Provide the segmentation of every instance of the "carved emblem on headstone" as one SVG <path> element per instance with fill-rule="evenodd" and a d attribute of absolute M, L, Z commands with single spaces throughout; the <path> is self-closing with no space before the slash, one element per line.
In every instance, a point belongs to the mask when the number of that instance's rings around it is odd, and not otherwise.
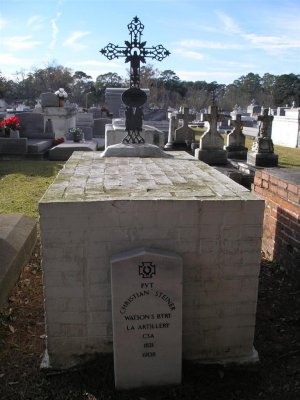
<path fill-rule="evenodd" d="M 139 264 L 139 275 L 143 277 L 141 278 L 152 278 L 155 274 L 156 276 L 156 266 L 151 262 L 142 262 L 140 266 Z"/>

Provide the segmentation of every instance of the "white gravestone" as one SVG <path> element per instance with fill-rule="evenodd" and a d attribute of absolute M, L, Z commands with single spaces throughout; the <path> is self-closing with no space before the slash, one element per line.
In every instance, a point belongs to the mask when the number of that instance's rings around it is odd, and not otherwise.
<path fill-rule="evenodd" d="M 181 380 L 182 338 L 182 258 L 174 253 L 158 250 L 141 248 L 116 255 L 111 258 L 111 266 L 112 304 L 115 381 L 116 389 L 128 389 L 143 386 L 155 386 L 173 384 L 179 384 Z"/>

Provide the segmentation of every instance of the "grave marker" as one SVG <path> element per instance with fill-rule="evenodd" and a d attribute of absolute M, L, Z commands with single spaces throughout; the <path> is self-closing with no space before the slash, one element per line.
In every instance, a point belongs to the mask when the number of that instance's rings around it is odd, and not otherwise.
<path fill-rule="evenodd" d="M 183 125 L 175 130 L 174 139 L 175 143 L 179 143 L 184 144 L 190 146 L 191 144 L 195 139 L 195 133 L 188 125 L 188 123 L 194 120 L 196 116 L 195 114 L 190 114 L 189 112 L 189 108 L 184 106 L 176 116 L 176 119 L 182 119 L 183 121 Z"/>
<path fill-rule="evenodd" d="M 236 119 L 231 121 L 231 123 L 234 127 L 232 131 L 227 135 L 227 145 L 225 149 L 228 153 L 228 158 L 239 159 L 247 159 L 247 150 L 248 150 L 245 146 L 245 136 L 243 133 L 243 124 L 241 118 L 241 114 L 236 114 Z"/>
<path fill-rule="evenodd" d="M 200 139 L 199 148 L 195 150 L 195 157 L 200 160 L 210 165 L 227 165 L 227 152 L 223 149 L 224 141 L 222 137 L 219 133 L 217 129 L 217 123 L 223 121 L 223 116 L 220 114 L 218 114 L 218 107 L 214 105 L 209 107 L 208 114 L 204 114 L 204 120 L 209 122 L 209 126 L 208 130 L 204 133 Z"/>
<path fill-rule="evenodd" d="M 127 389 L 142 386 L 179 384 L 181 380 L 182 334 L 182 258 L 174 253 L 158 250 L 141 248 L 116 255 L 111 260 L 112 305 L 115 382 L 117 389 Z"/>
<path fill-rule="evenodd" d="M 247 158 L 247 162 L 251 165 L 265 167 L 274 167 L 278 166 L 278 155 L 274 153 L 274 149 L 273 142 L 271 138 L 272 124 L 274 117 L 268 115 L 269 111 L 268 109 L 264 109 L 263 113 L 264 114 L 258 117 L 258 121 L 260 121 L 259 135 L 255 138 L 252 147 L 251 152 L 248 152 Z"/>

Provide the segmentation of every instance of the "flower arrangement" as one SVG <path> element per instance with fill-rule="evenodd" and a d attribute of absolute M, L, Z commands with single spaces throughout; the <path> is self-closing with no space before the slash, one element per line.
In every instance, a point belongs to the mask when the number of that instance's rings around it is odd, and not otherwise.
<path fill-rule="evenodd" d="M 1 121 L 0 123 L 0 127 L 4 128 L 5 129 L 17 130 L 21 128 L 20 121 L 20 120 L 18 117 L 14 116 L 7 118 Z"/>
<path fill-rule="evenodd" d="M 63 88 L 59 88 L 55 93 L 56 96 L 57 94 L 58 98 L 63 99 L 65 99 L 69 96 L 68 95 L 64 89 Z"/>
<path fill-rule="evenodd" d="M 84 138 L 84 134 L 82 130 L 83 129 L 78 128 L 70 128 L 68 131 L 68 136 L 72 138 L 74 142 L 79 142 Z"/>

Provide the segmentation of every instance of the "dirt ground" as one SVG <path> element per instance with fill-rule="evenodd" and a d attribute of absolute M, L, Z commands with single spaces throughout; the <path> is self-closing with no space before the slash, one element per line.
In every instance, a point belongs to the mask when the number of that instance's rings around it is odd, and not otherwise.
<path fill-rule="evenodd" d="M 12 292 L 7 307 L 0 309 L 0 399 L 7 400 L 75 400 L 79 399 L 94 400 L 126 399 L 135 400 L 191 399 L 212 400 L 258 400 L 262 399 L 283 400 L 293 400 L 300 399 L 300 285 L 291 277 L 285 274 L 279 266 L 263 261 L 261 270 L 258 305 L 255 345 L 260 357 L 260 362 L 254 365 L 229 367 L 217 366 L 203 366 L 188 362 L 183 362 L 183 377 L 181 385 L 161 388 L 118 392 L 114 390 L 113 365 L 112 355 L 99 356 L 97 360 L 82 367 L 61 373 L 57 371 L 46 372 L 39 369 L 42 354 L 45 348 L 45 340 L 42 287 L 39 247 L 37 246 L 29 264 L 23 268 L 20 280 Z"/>

